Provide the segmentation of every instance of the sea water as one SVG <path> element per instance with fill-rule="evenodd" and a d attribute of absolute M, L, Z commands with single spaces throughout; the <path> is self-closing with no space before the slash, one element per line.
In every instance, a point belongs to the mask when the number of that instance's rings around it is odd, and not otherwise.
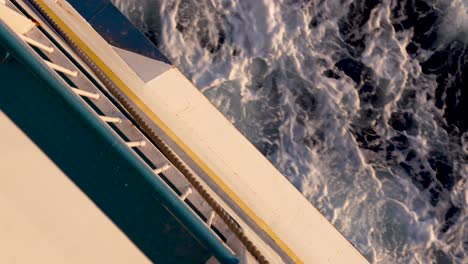
<path fill-rule="evenodd" d="M 373 263 L 468 263 L 468 131 L 468 116 L 463 104 L 467 104 L 468 76 L 468 0 L 462 0 L 146 0 L 114 0 L 115 4 L 161 49 L 228 118 L 285 176 L 321 212 Z"/>

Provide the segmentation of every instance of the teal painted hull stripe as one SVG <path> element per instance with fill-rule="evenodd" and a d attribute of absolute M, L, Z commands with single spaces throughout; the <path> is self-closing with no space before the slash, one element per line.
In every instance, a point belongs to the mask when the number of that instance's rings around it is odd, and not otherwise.
<path fill-rule="evenodd" d="M 54 150 L 42 141 L 40 144 L 36 142 L 67 175 L 73 174 L 73 170 L 93 169 L 87 172 L 93 177 L 107 177 L 109 188 L 114 188 L 118 179 L 141 185 L 130 194 L 118 193 L 124 197 L 135 197 L 143 195 L 138 191 L 151 193 L 156 203 L 158 199 L 163 208 L 167 209 L 199 242 L 205 248 L 222 263 L 238 263 L 238 259 L 226 248 L 206 225 L 170 190 L 164 184 L 160 179 L 156 178 L 151 169 L 127 147 L 114 133 L 110 128 L 105 125 L 58 79 L 36 58 L 29 53 L 27 47 L 0 21 L 0 44 L 12 53 L 13 57 L 21 63 L 46 85 L 47 89 L 40 92 L 55 95 L 53 99 L 61 102 L 63 112 L 56 112 L 62 121 L 68 118 L 75 118 L 74 125 L 79 124 L 76 128 L 80 131 L 86 130 L 86 133 L 80 133 L 82 147 L 97 145 L 93 150 L 85 150 L 74 149 L 66 151 L 59 148 L 68 148 L 74 144 L 79 148 L 81 142 L 74 142 L 68 141 L 69 145 L 65 146 L 57 143 L 49 143 L 54 146 Z M 6 96 L 2 102 L 2 94 L 0 94 L 0 106 L 10 117 L 16 113 L 10 109 L 15 107 L 20 108 L 24 106 L 10 102 L 6 102 Z M 8 87 L 1 86 L 0 93 L 13 94 L 10 89 L 21 89 L 13 84 L 21 76 L 13 76 Z M 93 195 L 88 194 L 102 209 L 105 199 L 109 200 L 114 198 L 105 197 L 96 190 Z M 112 210 L 104 210 L 119 226 L 125 233 L 126 227 L 119 224 L 116 220 L 114 211 L 119 209 L 112 208 Z M 87 159 L 86 155 L 82 156 L 86 151 L 97 151 L 98 153 L 89 153 L 90 158 L 95 156 L 98 158 L 90 165 L 86 165 Z M 67 139 L 74 136 L 72 131 L 70 135 L 58 135 L 57 142 L 67 144 Z M 86 189 L 88 183 L 78 182 L 79 188 Z M 54 118 L 54 114 L 49 111 L 50 116 L 42 118 L 46 121 Z M 57 129 L 65 130 L 64 125 L 57 123 Z M 129 236 L 141 249 L 136 237 Z M 66 155 L 75 155 L 75 161 L 71 161 Z M 125 212 L 120 212 L 120 217 L 125 218 Z M 25 100 L 39 100 L 39 98 L 34 98 Z M 107 175 L 116 176 L 114 180 Z M 21 95 L 27 97 L 27 92 Z M 41 123 L 36 121 L 37 125 L 41 126 Z M 35 141 L 33 136 L 26 132 Z M 134 207 L 141 206 L 135 203 Z M 44 129 L 38 126 L 38 130 Z M 133 205 L 127 205 L 128 209 Z M 132 191 L 131 187 L 127 192 Z M 12 118 L 17 123 L 19 121 Z M 75 150 L 77 154 L 72 154 Z M 147 250 L 143 250 L 147 255 Z"/>

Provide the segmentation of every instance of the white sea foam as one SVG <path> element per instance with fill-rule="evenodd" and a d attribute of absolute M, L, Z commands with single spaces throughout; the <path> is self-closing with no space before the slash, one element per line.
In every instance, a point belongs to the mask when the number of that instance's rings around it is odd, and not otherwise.
<path fill-rule="evenodd" d="M 441 43 L 439 44 L 445 44 L 453 40 L 453 39 L 457 39 L 467 44 L 468 44 L 468 1 L 463 0 L 443 1 L 436 1 L 436 3 L 439 7 L 444 10 L 444 15 L 442 19 L 441 26 L 439 32 Z"/>

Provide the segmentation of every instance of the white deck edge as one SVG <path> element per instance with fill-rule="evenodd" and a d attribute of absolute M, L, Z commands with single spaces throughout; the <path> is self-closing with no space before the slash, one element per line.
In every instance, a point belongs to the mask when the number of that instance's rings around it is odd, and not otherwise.
<path fill-rule="evenodd" d="M 209 167 L 263 220 L 305 263 L 363 263 L 367 262 L 362 256 L 302 195 L 201 93 L 176 69 L 172 69 L 163 74 L 146 84 L 143 88 L 134 90 L 140 99 L 154 111 L 169 128 Z"/>

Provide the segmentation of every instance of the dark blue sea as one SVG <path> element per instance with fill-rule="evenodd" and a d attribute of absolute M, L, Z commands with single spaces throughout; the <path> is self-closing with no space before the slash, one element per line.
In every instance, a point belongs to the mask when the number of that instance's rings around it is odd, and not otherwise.
<path fill-rule="evenodd" d="M 466 110 L 468 86 L 468 0 L 175 0 L 113 0 L 117 5 L 195 84 L 284 175 L 317 208 L 373 263 L 468 263 L 468 114 Z"/>

